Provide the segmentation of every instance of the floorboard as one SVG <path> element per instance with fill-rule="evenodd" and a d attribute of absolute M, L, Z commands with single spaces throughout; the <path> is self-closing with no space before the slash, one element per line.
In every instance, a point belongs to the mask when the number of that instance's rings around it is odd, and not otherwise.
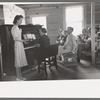
<path fill-rule="evenodd" d="M 96 65 L 94 66 L 89 62 L 83 60 L 82 59 L 80 63 L 77 63 L 77 66 L 71 66 L 60 64 L 58 62 L 58 70 L 56 70 L 55 66 L 47 67 L 47 73 L 48 73 L 47 77 L 44 71 L 45 70 L 41 70 L 39 74 L 38 75 L 38 70 L 37 68 L 33 70 L 30 68 L 28 68 L 22 72 L 24 77 L 26 78 L 26 81 L 39 81 L 46 80 L 44 81 L 53 80 L 73 80 L 88 79 L 100 79 L 100 67 L 99 67 L 100 65 Z M 5 75 L 3 81 L 16 81 L 16 76 L 14 75 Z"/>

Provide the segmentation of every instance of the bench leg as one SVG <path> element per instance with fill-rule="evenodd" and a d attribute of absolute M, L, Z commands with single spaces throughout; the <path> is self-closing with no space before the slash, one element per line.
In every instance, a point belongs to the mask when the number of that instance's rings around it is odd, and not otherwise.
<path fill-rule="evenodd" d="M 57 61 L 57 59 L 55 55 L 55 60 L 54 61 L 56 69 L 58 70 Z"/>
<path fill-rule="evenodd" d="M 51 60 L 49 56 L 49 64 L 50 66 L 48 67 L 51 67 Z"/>
<path fill-rule="evenodd" d="M 40 72 L 40 62 L 38 60 L 38 75 Z"/>
<path fill-rule="evenodd" d="M 46 76 L 47 76 L 47 72 L 46 65 L 46 61 L 44 61 L 44 68 Z"/>

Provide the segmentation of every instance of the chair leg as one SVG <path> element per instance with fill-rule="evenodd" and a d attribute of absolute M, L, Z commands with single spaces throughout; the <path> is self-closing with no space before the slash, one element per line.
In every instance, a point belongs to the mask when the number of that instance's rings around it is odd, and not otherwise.
<path fill-rule="evenodd" d="M 95 63 L 97 64 L 98 57 L 98 53 L 100 52 L 96 52 L 95 55 Z"/>
<path fill-rule="evenodd" d="M 50 64 L 49 69 L 51 66 L 51 61 L 49 56 L 49 66 Z"/>
<path fill-rule="evenodd" d="M 40 62 L 38 60 L 38 73 L 40 73 Z"/>
<path fill-rule="evenodd" d="M 46 65 L 46 59 L 44 62 L 44 68 L 46 76 L 47 76 L 47 72 Z"/>
<path fill-rule="evenodd" d="M 58 70 L 57 63 L 57 59 L 55 55 L 55 61 L 54 61 L 56 69 Z"/>

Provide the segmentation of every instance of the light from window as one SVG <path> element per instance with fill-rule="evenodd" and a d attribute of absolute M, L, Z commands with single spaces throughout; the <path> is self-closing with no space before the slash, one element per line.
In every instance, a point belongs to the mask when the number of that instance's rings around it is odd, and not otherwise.
<path fill-rule="evenodd" d="M 81 33 L 82 33 L 83 19 L 83 6 L 75 6 L 73 7 L 66 7 L 66 11 L 65 9 L 66 13 L 65 11 L 66 15 L 66 28 L 69 26 L 74 28 L 73 34 L 76 36 L 80 34 Z"/>
<path fill-rule="evenodd" d="M 40 24 L 38 25 L 43 25 L 44 28 L 47 28 L 46 20 L 46 16 L 39 16 L 37 17 L 32 17 L 32 21 L 33 25 Z"/>

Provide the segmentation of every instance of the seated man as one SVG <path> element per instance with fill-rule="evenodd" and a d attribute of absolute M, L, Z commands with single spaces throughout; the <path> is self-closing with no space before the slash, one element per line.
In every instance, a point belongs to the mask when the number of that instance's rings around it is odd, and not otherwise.
<path fill-rule="evenodd" d="M 67 52 L 71 52 L 75 53 L 77 49 L 76 37 L 72 34 L 72 33 L 74 29 L 72 27 L 68 27 L 67 31 L 68 29 L 68 36 L 63 48 L 64 50 L 67 49 Z"/>
<path fill-rule="evenodd" d="M 59 46 L 58 54 L 61 55 L 64 53 L 73 52 L 71 53 L 76 53 L 77 49 L 76 37 L 72 34 L 73 30 L 73 28 L 72 27 L 68 27 L 67 32 L 68 35 L 64 45 L 63 46 Z M 63 60 L 64 62 L 64 57 Z"/>

